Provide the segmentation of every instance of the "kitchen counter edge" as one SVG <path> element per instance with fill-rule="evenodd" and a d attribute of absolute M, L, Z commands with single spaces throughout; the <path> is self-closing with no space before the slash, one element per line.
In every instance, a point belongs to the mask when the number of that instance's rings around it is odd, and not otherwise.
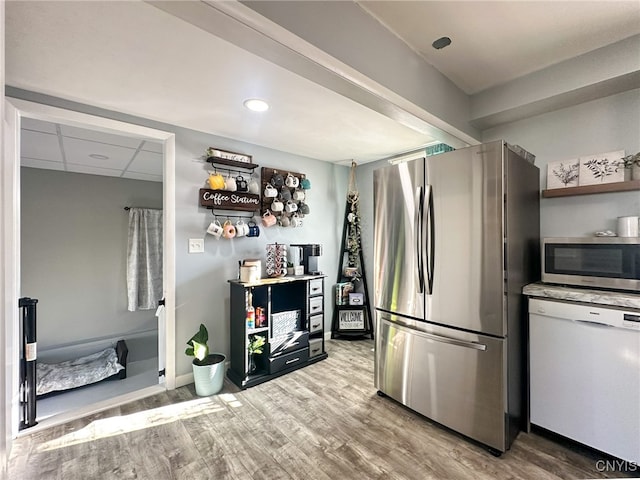
<path fill-rule="evenodd" d="M 523 294 L 532 297 L 539 297 L 560 300 L 571 301 L 628 308 L 640 309 L 640 293 L 588 289 L 577 287 L 568 287 L 537 282 L 523 286 Z"/>

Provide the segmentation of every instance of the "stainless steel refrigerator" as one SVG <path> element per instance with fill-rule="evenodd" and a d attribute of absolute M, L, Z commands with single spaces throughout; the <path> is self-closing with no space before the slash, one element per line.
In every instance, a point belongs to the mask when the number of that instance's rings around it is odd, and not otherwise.
<path fill-rule="evenodd" d="M 381 168 L 374 172 L 375 243 L 374 298 L 376 312 L 375 385 L 379 391 L 431 419 L 487 446 L 495 455 L 506 451 L 517 435 L 526 416 L 525 353 L 526 303 L 520 291 L 524 285 L 539 280 L 539 170 L 500 140 L 434 156 Z"/>

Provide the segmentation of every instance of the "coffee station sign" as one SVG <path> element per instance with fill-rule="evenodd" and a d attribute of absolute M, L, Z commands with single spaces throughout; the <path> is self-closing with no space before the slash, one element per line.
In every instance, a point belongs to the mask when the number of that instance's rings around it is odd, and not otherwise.
<path fill-rule="evenodd" d="M 211 208 L 228 210 L 247 211 L 253 212 L 260 207 L 260 199 L 259 195 L 242 192 L 233 192 L 222 190 L 216 190 L 201 188 L 199 191 L 199 204 L 204 207 Z"/>

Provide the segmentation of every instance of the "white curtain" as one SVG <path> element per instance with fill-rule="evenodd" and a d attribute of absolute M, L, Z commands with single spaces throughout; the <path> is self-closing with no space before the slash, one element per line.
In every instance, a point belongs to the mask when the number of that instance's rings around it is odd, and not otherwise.
<path fill-rule="evenodd" d="M 130 208 L 129 213 L 128 245 L 127 256 L 127 273 L 128 311 L 156 309 L 163 294 L 163 219 L 162 210 L 141 208 Z"/>

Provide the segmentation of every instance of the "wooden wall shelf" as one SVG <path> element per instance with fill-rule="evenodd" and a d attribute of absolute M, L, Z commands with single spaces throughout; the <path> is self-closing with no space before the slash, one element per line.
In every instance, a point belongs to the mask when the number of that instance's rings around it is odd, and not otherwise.
<path fill-rule="evenodd" d="M 243 169 L 252 170 L 258 167 L 259 165 L 251 163 L 238 161 L 234 160 L 217 157 L 208 157 L 206 161 L 210 163 L 215 164 L 224 165 Z"/>
<path fill-rule="evenodd" d="M 640 180 L 630 180 L 632 181 L 617 182 L 595 185 L 591 185 L 574 187 L 553 189 L 547 189 L 542 191 L 542 197 L 547 198 L 569 196 L 605 193 L 640 190 Z"/>

